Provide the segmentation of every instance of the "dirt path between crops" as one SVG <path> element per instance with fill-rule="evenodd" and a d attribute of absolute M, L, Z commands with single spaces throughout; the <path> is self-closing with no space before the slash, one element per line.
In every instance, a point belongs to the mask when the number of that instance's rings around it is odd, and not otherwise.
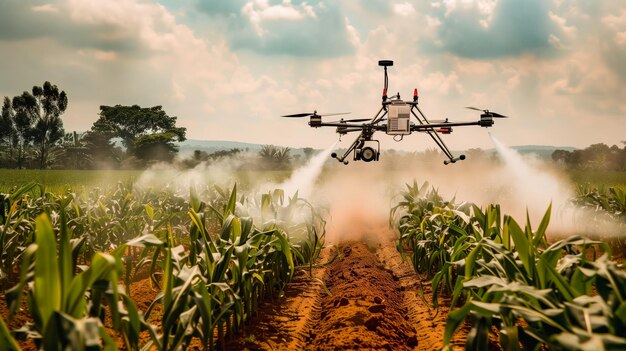
<path fill-rule="evenodd" d="M 221 350 L 357 350 L 364 349 L 387 350 L 439 350 L 442 346 L 442 341 L 448 309 L 440 306 L 438 313 L 425 302 L 432 298 L 427 282 L 421 282 L 425 295 L 421 297 L 420 283 L 409 262 L 402 262 L 392 238 L 372 240 L 368 242 L 347 242 L 326 250 L 322 253 L 321 262 L 331 262 L 310 272 L 300 271 L 289 285 L 285 297 L 269 299 L 262 303 L 260 310 L 239 336 L 227 341 Z M 157 293 L 145 278 L 133 284 L 131 296 L 136 299 L 138 308 L 144 311 Z M 463 330 L 458 333 L 453 343 L 457 346 L 463 346 L 467 331 Z M 10 325 L 13 329 L 22 325 L 25 317 L 20 314 Z M 160 314 L 158 308 L 148 321 L 158 325 Z M 6 318 L 6 305 L 0 300 L 0 314 Z M 20 345 L 27 349 L 36 349 L 30 341 Z M 197 341 L 190 346 L 189 350 L 202 350 Z M 146 342 L 148 336 L 142 334 L 142 340 Z M 443 300 L 441 304 L 445 307 L 449 301 Z"/>
<path fill-rule="evenodd" d="M 326 251 L 324 259 L 328 260 L 338 254 L 338 258 L 323 268 L 314 269 L 310 278 L 307 273 L 300 275 L 290 287 L 287 295 L 279 301 L 264 303 L 257 318 L 253 320 L 250 327 L 240 336 L 225 345 L 228 350 L 346 350 L 354 349 L 405 350 L 440 350 L 448 309 L 440 306 L 438 313 L 420 297 L 419 288 L 420 283 L 408 262 L 403 262 L 395 249 L 393 239 L 378 243 L 366 245 L 362 242 L 348 242 L 339 245 L 338 249 Z M 465 330 L 458 332 L 454 344 L 458 346 L 464 345 Z M 427 287 L 424 292 L 426 301 L 430 301 L 430 291 Z"/>

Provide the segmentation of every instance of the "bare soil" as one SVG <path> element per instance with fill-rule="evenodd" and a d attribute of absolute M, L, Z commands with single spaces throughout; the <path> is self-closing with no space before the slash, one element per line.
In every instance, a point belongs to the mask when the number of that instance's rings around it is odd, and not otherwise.
<path fill-rule="evenodd" d="M 244 333 L 226 344 L 226 349 L 231 350 L 438 350 L 442 348 L 442 341 L 448 310 L 445 306 L 435 310 L 425 301 L 430 301 L 431 295 L 427 282 L 422 282 L 425 296 L 421 297 L 420 282 L 408 262 L 403 262 L 395 250 L 393 241 L 368 246 L 361 242 L 348 242 L 338 246 L 339 257 L 327 266 L 314 269 L 312 276 L 301 275 L 293 283 L 287 296 L 278 301 L 264 303 L 258 315 Z M 454 345 L 462 346 L 467 333 L 465 328 L 457 333 Z M 334 252 L 326 252 L 327 258 L 334 256 Z M 449 302 L 444 300 L 443 305 Z"/>

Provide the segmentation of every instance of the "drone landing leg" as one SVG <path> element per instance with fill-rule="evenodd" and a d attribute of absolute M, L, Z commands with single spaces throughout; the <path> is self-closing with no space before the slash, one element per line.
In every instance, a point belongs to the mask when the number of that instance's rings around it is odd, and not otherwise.
<path fill-rule="evenodd" d="M 357 146 L 360 142 L 360 139 L 362 135 L 362 133 L 360 133 L 358 137 L 356 139 L 342 156 L 340 157 L 333 153 L 331 156 L 337 159 L 338 161 L 347 165 L 348 161 L 345 160 L 348 156 L 351 152 L 352 153 Z"/>
<path fill-rule="evenodd" d="M 466 156 L 462 155 L 455 158 L 451 153 L 447 146 L 441 138 L 438 133 L 437 133 L 432 129 L 427 131 L 433 140 L 440 148 L 448 159 L 444 161 L 445 166 L 450 163 L 454 163 L 459 160 L 464 160 Z M 411 108 L 411 112 L 415 117 L 419 123 L 423 125 L 428 123 L 427 119 L 418 106 L 414 105 L 413 107 L 417 110 L 424 120 L 423 122 Z"/>

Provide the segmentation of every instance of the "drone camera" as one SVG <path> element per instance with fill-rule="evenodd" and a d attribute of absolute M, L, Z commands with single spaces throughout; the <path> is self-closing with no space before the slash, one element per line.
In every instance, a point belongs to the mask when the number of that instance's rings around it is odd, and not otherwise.
<path fill-rule="evenodd" d="M 359 147 L 355 149 L 354 157 L 355 161 L 360 160 L 367 162 L 378 161 L 380 154 L 380 146 L 379 141 L 375 140 L 369 140 L 365 142 Z"/>
<path fill-rule="evenodd" d="M 357 160 L 361 160 L 365 162 L 377 161 L 379 157 L 379 152 L 371 147 L 367 146 L 356 150 L 356 154 L 355 156 Z"/>

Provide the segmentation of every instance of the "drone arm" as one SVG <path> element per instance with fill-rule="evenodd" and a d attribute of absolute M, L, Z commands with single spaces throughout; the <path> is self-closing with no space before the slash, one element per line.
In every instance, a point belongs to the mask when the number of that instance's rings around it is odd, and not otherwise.
<path fill-rule="evenodd" d="M 383 105 L 379 111 L 376 114 L 371 123 L 371 124 L 375 124 L 382 120 L 386 115 L 387 113 L 387 111 L 385 107 L 386 106 L 384 103 Z M 382 111 L 382 115 L 381 113 Z"/>
<path fill-rule="evenodd" d="M 455 122 L 435 123 L 431 124 L 413 125 L 411 127 L 411 131 L 425 132 L 432 131 L 436 128 L 456 127 L 461 126 L 468 126 L 481 125 L 481 121 L 475 121 L 473 122 Z"/>

